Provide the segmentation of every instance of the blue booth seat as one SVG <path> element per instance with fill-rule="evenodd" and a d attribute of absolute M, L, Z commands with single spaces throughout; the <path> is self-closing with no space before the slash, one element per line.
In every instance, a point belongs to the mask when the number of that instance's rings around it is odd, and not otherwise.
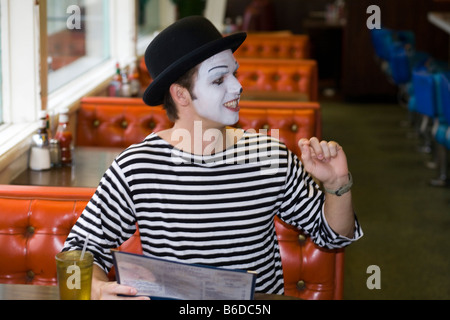
<path fill-rule="evenodd" d="M 446 122 L 447 126 L 450 126 L 450 72 L 446 72 L 441 74 L 440 90 L 441 104 L 443 120 Z"/>
<path fill-rule="evenodd" d="M 370 31 L 371 39 L 374 49 L 376 58 L 380 65 L 381 70 L 385 73 L 389 81 L 398 87 L 398 100 L 399 104 L 405 107 L 409 111 L 408 118 L 408 122 L 412 127 L 415 122 L 415 114 L 413 110 L 415 106 L 415 101 L 411 101 L 412 76 L 413 70 L 423 68 L 427 65 L 430 58 L 429 54 L 422 52 L 416 50 L 415 35 L 412 31 L 406 30 L 394 30 L 384 28 L 380 29 L 374 29 Z"/>
<path fill-rule="evenodd" d="M 438 122 L 439 123 L 434 133 L 435 140 L 437 144 L 436 149 L 436 159 L 438 171 L 438 177 L 431 180 L 431 184 L 435 186 L 448 186 L 450 181 L 448 175 L 448 150 L 450 150 L 450 72 L 444 72 L 436 75 L 435 79 L 436 81 L 436 99 Z"/>
<path fill-rule="evenodd" d="M 388 60 L 390 55 L 389 49 L 393 42 L 393 35 L 394 31 L 386 28 L 382 28 L 380 29 L 372 29 L 370 32 L 372 44 L 374 48 L 375 53 L 377 57 L 383 60 Z"/>
<path fill-rule="evenodd" d="M 413 83 L 414 93 L 416 108 L 416 112 L 429 117 L 434 118 L 437 114 L 435 79 L 434 74 L 428 72 L 423 70 L 417 70 L 413 72 L 413 78 L 412 76 Z"/>
<path fill-rule="evenodd" d="M 440 69 L 435 65 L 413 71 L 412 81 L 413 91 L 413 97 L 409 102 L 409 110 L 415 112 L 421 117 L 421 121 L 419 129 L 419 134 L 424 140 L 424 145 L 420 150 L 427 152 L 431 152 L 434 141 L 444 144 L 446 132 L 447 123 L 444 118 L 444 104 L 442 96 L 446 91 L 442 89 L 445 82 L 443 79 L 447 77 L 444 71 L 435 72 Z"/>
<path fill-rule="evenodd" d="M 427 53 L 416 51 L 414 32 L 408 31 L 402 31 L 384 28 L 380 29 L 374 29 L 370 31 L 376 59 L 380 64 L 382 70 L 393 84 L 397 85 L 399 90 L 399 103 L 407 108 L 408 114 L 408 124 L 415 129 L 415 134 L 422 138 L 423 145 L 419 147 L 419 150 L 430 153 L 434 156 L 434 161 L 427 163 L 439 168 L 439 175 L 437 179 L 432 180 L 432 184 L 440 186 L 450 184 L 450 180 L 447 175 L 447 158 L 450 147 L 450 71 L 448 61 L 438 61 Z"/>

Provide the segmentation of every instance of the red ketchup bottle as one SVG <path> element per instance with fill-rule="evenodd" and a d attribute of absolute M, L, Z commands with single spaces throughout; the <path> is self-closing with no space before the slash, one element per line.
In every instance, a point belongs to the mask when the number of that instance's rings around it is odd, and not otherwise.
<path fill-rule="evenodd" d="M 62 165 L 72 165 L 72 134 L 69 128 L 69 110 L 65 108 L 60 111 L 59 118 L 59 123 L 57 128 L 56 133 L 54 138 L 59 141 L 61 152 L 61 161 Z"/>

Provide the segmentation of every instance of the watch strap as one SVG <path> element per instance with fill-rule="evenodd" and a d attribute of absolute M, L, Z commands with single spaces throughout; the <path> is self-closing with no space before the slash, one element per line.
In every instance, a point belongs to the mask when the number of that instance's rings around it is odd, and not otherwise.
<path fill-rule="evenodd" d="M 351 173 L 349 172 L 348 174 L 349 182 L 343 186 L 335 190 L 331 190 L 326 188 L 323 189 L 328 193 L 333 194 L 337 196 L 341 196 L 349 191 L 350 191 L 351 188 L 353 184 L 353 179 Z"/>

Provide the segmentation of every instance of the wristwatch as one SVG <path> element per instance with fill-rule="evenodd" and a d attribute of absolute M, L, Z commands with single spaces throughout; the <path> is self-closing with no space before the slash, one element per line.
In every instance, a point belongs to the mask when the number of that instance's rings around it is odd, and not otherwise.
<path fill-rule="evenodd" d="M 341 196 L 346 193 L 350 190 L 353 184 L 353 179 L 351 173 L 349 172 L 348 174 L 349 182 L 336 190 L 332 190 L 325 188 L 323 189 L 328 193 L 333 194 L 337 196 Z"/>

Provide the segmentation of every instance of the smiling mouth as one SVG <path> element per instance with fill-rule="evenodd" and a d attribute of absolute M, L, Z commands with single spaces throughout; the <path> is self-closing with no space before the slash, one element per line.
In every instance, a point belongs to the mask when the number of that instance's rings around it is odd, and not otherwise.
<path fill-rule="evenodd" d="M 239 100 L 241 99 L 236 99 L 225 103 L 224 105 L 226 108 L 235 112 L 239 111 Z"/>

